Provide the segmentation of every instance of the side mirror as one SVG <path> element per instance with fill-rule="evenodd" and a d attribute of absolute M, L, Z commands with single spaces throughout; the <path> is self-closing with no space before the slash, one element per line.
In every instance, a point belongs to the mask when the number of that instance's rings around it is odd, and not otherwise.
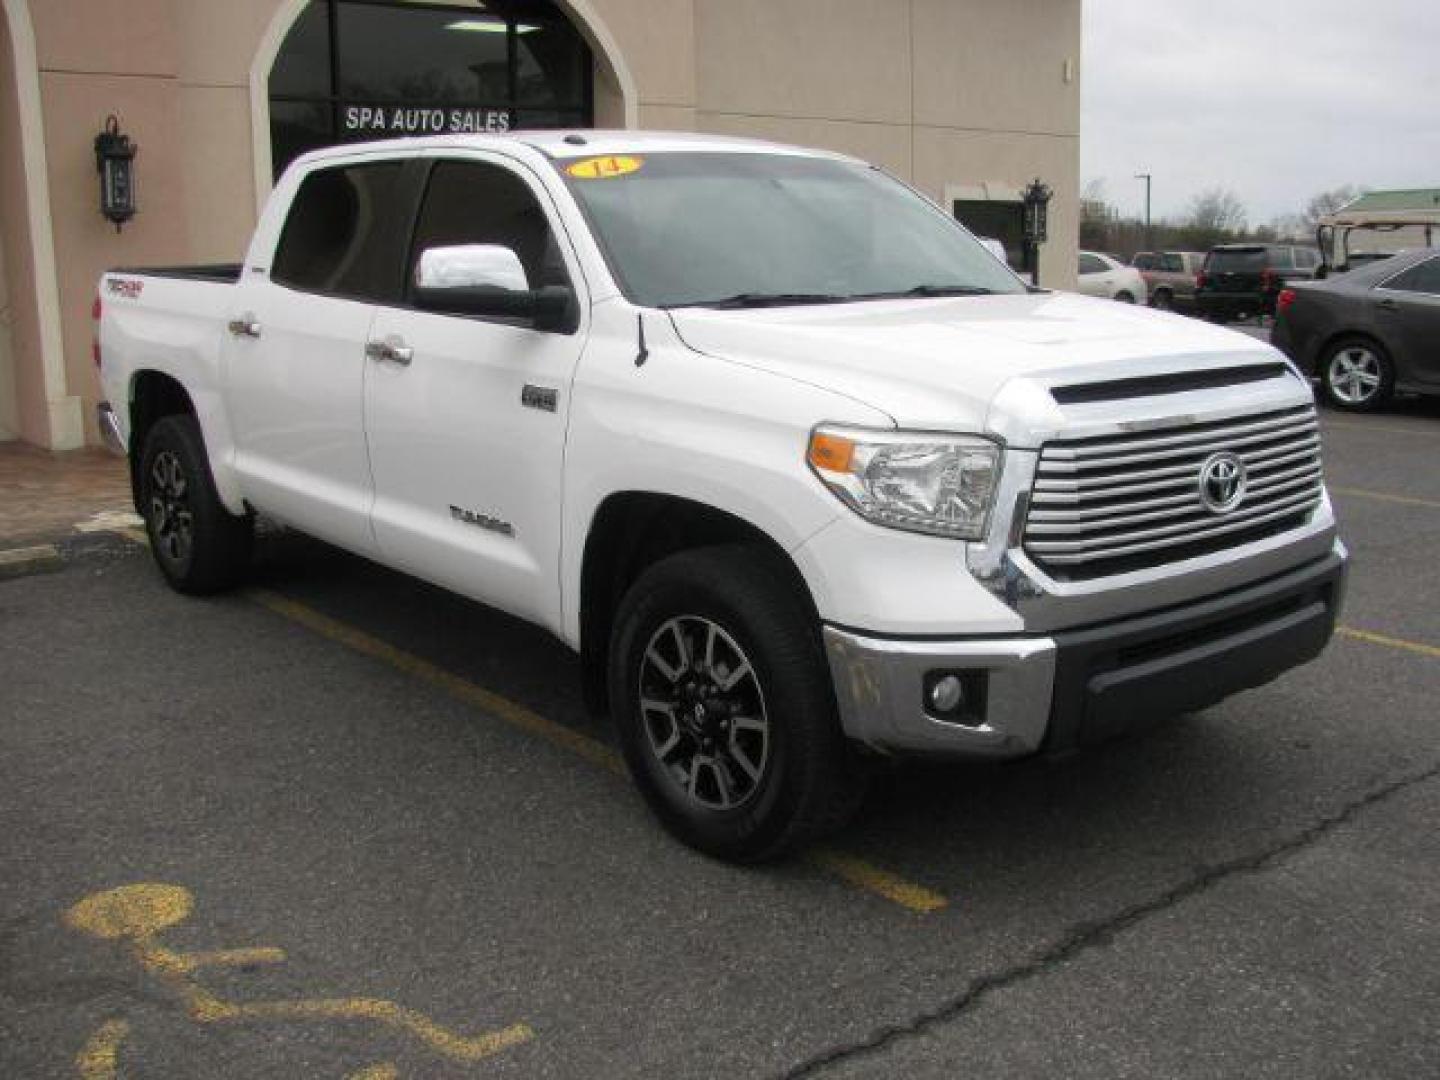
<path fill-rule="evenodd" d="M 426 249 L 416 264 L 413 296 L 417 307 L 435 312 L 527 321 L 537 330 L 572 333 L 578 325 L 574 293 L 568 286 L 547 286 L 532 290 L 518 255 L 503 245 L 461 245 Z"/>

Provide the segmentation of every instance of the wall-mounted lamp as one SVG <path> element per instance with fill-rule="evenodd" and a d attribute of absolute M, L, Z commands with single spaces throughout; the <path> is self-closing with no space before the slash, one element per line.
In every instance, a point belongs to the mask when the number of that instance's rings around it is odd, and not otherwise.
<path fill-rule="evenodd" d="M 134 175 L 134 161 L 138 148 L 127 135 L 120 132 L 118 118 L 112 114 L 107 118 L 103 130 L 95 137 L 94 144 L 101 189 L 100 211 L 105 218 L 114 223 L 117 231 L 136 214 Z"/>
<path fill-rule="evenodd" d="M 1053 194 L 1052 189 L 1037 177 L 1022 191 L 1023 219 L 1023 236 L 1026 254 L 1026 264 L 1032 275 L 1034 285 L 1039 285 L 1038 248 L 1048 240 L 1048 206 Z"/>

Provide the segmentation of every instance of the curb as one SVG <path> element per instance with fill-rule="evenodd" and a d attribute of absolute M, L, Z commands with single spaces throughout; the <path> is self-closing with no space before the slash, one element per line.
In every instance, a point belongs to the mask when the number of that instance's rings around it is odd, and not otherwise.
<path fill-rule="evenodd" d="M 63 567 L 64 563 L 57 548 L 52 543 L 34 546 L 6 549 L 0 549 L 0 580 L 17 578 L 33 574 L 58 571 Z"/>

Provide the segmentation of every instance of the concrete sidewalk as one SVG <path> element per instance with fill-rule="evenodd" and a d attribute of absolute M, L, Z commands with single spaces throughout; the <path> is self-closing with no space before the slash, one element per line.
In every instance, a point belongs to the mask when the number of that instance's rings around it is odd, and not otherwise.
<path fill-rule="evenodd" d="M 133 512 L 126 464 L 121 458 L 97 449 L 53 454 L 21 443 L 0 443 L 0 551 L 61 540 L 101 522 L 105 527 L 134 522 Z"/>

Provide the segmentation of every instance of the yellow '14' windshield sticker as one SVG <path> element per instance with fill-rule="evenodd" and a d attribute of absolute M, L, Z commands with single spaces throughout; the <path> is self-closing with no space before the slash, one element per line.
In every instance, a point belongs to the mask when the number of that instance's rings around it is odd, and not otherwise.
<path fill-rule="evenodd" d="M 623 176 L 636 172 L 643 167 L 644 159 L 636 156 L 601 156 L 578 161 L 568 166 L 566 170 L 567 174 L 578 179 L 602 179 Z"/>

